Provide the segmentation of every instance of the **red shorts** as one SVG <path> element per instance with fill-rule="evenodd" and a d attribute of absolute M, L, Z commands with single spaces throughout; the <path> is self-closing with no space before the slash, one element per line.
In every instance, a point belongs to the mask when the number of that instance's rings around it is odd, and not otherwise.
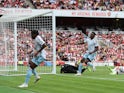
<path fill-rule="evenodd" d="M 118 62 L 114 62 L 114 66 L 120 66 L 122 65 Z"/>

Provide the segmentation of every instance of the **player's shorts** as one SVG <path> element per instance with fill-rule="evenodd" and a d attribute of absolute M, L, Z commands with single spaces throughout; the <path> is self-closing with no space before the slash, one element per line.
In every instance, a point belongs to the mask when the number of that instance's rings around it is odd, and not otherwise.
<path fill-rule="evenodd" d="M 87 60 L 87 58 L 91 61 L 95 59 L 96 55 L 96 53 L 88 54 L 90 53 L 85 53 L 83 56 L 83 58 L 86 58 Z"/>
<path fill-rule="evenodd" d="M 37 65 L 39 65 L 46 60 L 41 56 L 37 56 L 33 58 L 32 61 L 34 63 Z"/>
<path fill-rule="evenodd" d="M 120 66 L 122 65 L 118 62 L 114 62 L 114 66 Z"/>

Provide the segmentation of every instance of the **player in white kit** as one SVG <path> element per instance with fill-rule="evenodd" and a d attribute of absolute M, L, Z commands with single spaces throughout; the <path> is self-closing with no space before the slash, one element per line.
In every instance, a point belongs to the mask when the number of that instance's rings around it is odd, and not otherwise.
<path fill-rule="evenodd" d="M 29 52 L 29 53 L 33 53 L 33 57 L 29 62 L 29 69 L 27 70 L 27 74 L 25 80 L 25 82 L 21 85 L 17 87 L 23 88 L 24 87 L 28 87 L 28 84 L 31 76 L 33 73 L 36 79 L 35 80 L 35 84 L 40 78 L 40 77 L 36 71 L 35 68 L 39 65 L 40 65 L 42 61 L 43 63 L 46 59 L 46 53 L 44 49 L 46 46 L 46 44 L 39 34 L 40 33 L 36 30 L 32 30 L 34 31 L 31 31 L 31 37 L 34 41 L 34 49 Z"/>

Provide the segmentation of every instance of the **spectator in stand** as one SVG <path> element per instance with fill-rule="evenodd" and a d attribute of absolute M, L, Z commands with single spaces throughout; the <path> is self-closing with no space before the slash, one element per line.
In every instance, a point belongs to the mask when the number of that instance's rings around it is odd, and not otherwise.
<path fill-rule="evenodd" d="M 108 11 L 106 10 L 113 11 L 124 11 L 124 1 L 122 0 L 31 0 L 31 2 L 36 9 L 62 9 L 79 10 L 77 9 L 86 10 L 93 10 Z M 0 7 L 9 8 L 28 8 L 30 7 L 25 0 L 1 0 L 0 3 Z"/>
<path fill-rule="evenodd" d="M 29 8 L 29 5 L 24 1 L 26 0 L 1 0 L 0 5 L 1 7 L 8 8 Z"/>

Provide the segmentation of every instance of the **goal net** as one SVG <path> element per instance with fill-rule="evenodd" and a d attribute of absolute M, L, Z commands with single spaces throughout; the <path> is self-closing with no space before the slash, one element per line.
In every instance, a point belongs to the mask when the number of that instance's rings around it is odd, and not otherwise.
<path fill-rule="evenodd" d="M 55 23 L 53 19 L 53 14 L 52 12 L 49 12 L 45 13 L 29 15 L 25 15 L 23 14 L 21 15 L 15 14 L 11 14 L 5 15 L 0 18 L 0 57 L 0 75 L 25 75 L 28 65 L 29 55 L 27 55 L 27 53 L 28 49 L 32 47 L 32 40 L 30 36 L 31 30 L 38 30 L 41 36 L 47 43 L 48 47 L 46 48 L 45 48 L 47 55 L 47 61 L 41 63 L 39 67 L 36 68 L 36 70 L 40 73 L 50 73 L 48 74 L 56 73 L 56 69 L 55 55 L 55 49 L 53 48 L 55 44 L 54 45 L 55 40 L 54 36 L 55 34 L 55 30 L 53 26 L 53 23 Z"/>

